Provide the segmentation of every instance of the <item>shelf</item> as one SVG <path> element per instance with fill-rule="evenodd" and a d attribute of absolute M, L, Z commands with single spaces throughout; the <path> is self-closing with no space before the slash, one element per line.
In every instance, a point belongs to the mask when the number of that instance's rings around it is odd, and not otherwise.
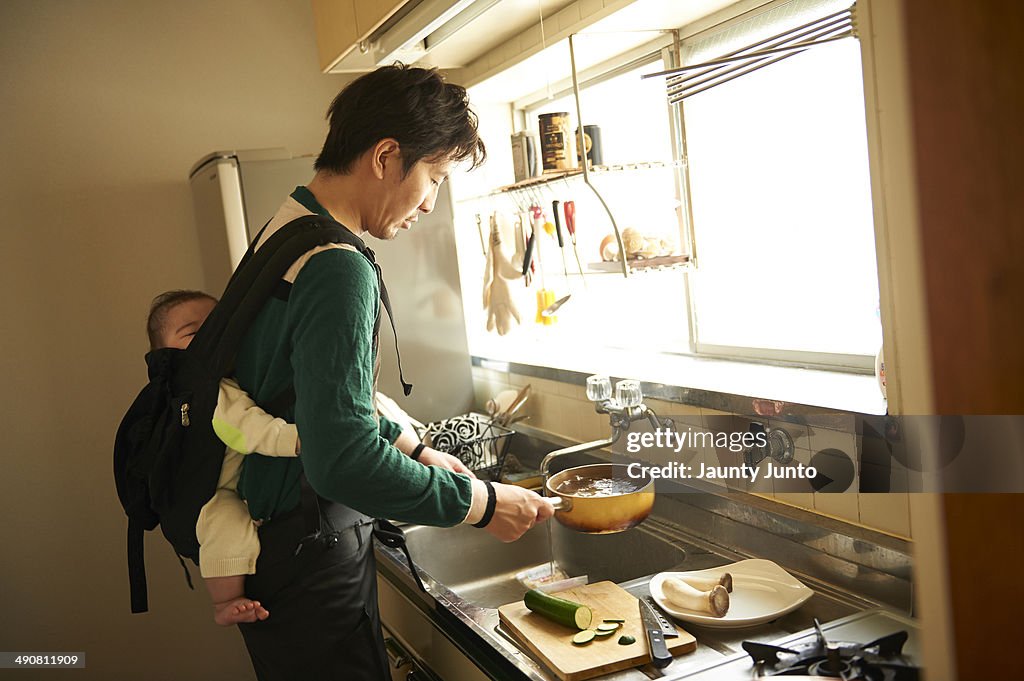
<path fill-rule="evenodd" d="M 546 172 L 540 176 L 528 178 L 512 184 L 500 187 L 486 194 L 461 199 L 459 202 L 477 200 L 524 191 L 537 189 L 558 181 L 567 181 L 584 175 L 581 167 L 566 171 L 560 171 Z M 681 162 L 652 161 L 634 163 L 593 166 L 589 169 L 591 176 L 648 170 L 673 168 L 682 166 Z"/>
<path fill-rule="evenodd" d="M 627 264 L 630 272 L 658 271 L 669 270 L 687 270 L 692 268 L 690 256 L 686 255 L 670 255 L 643 259 L 639 258 L 627 260 Z M 621 274 L 622 270 L 621 260 L 587 263 L 588 270 L 598 273 L 612 273 Z"/>

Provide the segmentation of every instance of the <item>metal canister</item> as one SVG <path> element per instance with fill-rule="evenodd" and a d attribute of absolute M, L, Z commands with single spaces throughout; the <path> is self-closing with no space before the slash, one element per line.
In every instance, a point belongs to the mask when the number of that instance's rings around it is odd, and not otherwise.
<path fill-rule="evenodd" d="M 566 111 L 556 113 L 543 114 L 538 117 L 539 123 L 542 165 L 544 172 L 551 172 L 571 170 L 575 165 L 574 142 L 569 123 L 569 115 Z"/>
<path fill-rule="evenodd" d="M 511 136 L 511 142 L 514 177 L 517 182 L 537 175 L 536 146 L 534 137 L 526 131 L 515 133 Z"/>
<path fill-rule="evenodd" d="M 599 126 L 595 125 L 585 125 L 583 128 L 583 142 L 588 162 L 588 167 L 598 166 L 603 165 L 603 158 L 601 142 L 601 131 Z M 580 150 L 577 148 L 577 160 L 582 163 Z M 576 135 L 576 139 L 579 140 L 579 129 L 577 129 Z"/>

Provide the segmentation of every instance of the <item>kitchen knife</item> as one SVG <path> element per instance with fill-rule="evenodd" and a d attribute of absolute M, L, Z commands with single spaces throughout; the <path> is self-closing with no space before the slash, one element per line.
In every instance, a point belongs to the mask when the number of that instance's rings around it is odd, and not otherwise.
<path fill-rule="evenodd" d="M 526 248 L 524 256 L 522 273 L 524 278 L 526 279 L 526 285 L 530 286 L 530 274 L 532 270 L 531 266 L 533 262 L 533 253 L 536 235 L 535 231 L 532 230 L 526 244 Z"/>
<path fill-rule="evenodd" d="M 578 252 L 576 232 L 575 211 L 575 205 L 574 201 L 565 201 L 562 206 L 566 224 L 566 229 L 569 233 L 580 276 L 586 288 L 586 280 Z"/>
<path fill-rule="evenodd" d="M 552 209 L 557 239 L 563 264 L 563 272 L 568 284 L 568 274 L 566 258 L 564 250 L 564 242 L 560 214 L 560 201 L 554 200 L 552 203 Z"/>
<path fill-rule="evenodd" d="M 647 596 L 643 599 L 650 605 L 651 609 L 658 618 L 663 634 L 665 638 L 675 638 L 679 636 L 678 632 L 675 627 L 669 619 L 656 603 L 652 596 Z"/>
<path fill-rule="evenodd" d="M 656 668 L 664 668 L 672 662 L 673 658 L 667 647 L 659 619 L 648 603 L 642 599 L 638 599 L 639 608 L 642 622 L 648 641 L 652 665 Z"/>

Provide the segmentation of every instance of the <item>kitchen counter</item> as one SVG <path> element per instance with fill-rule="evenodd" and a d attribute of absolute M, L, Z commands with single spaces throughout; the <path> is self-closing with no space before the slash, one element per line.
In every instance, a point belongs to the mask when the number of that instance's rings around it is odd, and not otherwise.
<path fill-rule="evenodd" d="M 591 583 L 609 579 L 637 597 L 647 596 L 651 576 L 665 570 L 702 570 L 749 558 L 765 558 L 776 562 L 815 592 L 800 608 L 769 623 L 741 629 L 714 629 L 674 621 L 675 625 L 697 638 L 697 650 L 679 656 L 662 671 L 646 665 L 599 677 L 606 681 L 640 681 L 647 678 L 684 679 L 711 668 L 742 668 L 749 679 L 751 664 L 740 645 L 745 640 L 768 642 L 803 636 L 815 625 L 863 618 L 861 613 L 892 613 L 911 629 L 911 564 L 908 544 L 872 531 L 773 505 L 741 493 L 720 494 L 692 489 L 659 488 L 653 514 L 634 530 L 611 535 L 586 535 L 566 529 L 553 520 L 531 530 L 516 542 L 505 544 L 470 526 L 439 528 L 406 525 L 407 544 L 428 592 L 418 590 L 401 552 L 378 545 L 376 551 L 382 594 L 382 617 L 385 613 L 384 596 L 396 600 L 432 627 L 434 643 L 418 634 L 419 646 L 434 649 L 440 637 L 483 673 L 476 678 L 551 681 L 558 677 L 519 647 L 499 624 L 497 607 L 520 600 L 527 590 L 514 578 L 517 572 L 548 562 L 553 557 L 569 576 L 587 575 Z M 566 445 L 519 432 L 515 454 L 522 462 L 536 464 L 537 455 Z M 590 454 L 559 459 L 559 467 L 589 463 L 595 458 Z M 443 678 L 460 681 L 470 677 L 448 670 Z M 413 654 L 428 658 L 430 651 L 413 650 Z"/>
<path fill-rule="evenodd" d="M 467 657 L 490 678 L 541 681 L 549 681 L 557 677 L 520 649 L 499 625 L 495 603 L 479 604 L 479 598 L 466 598 L 432 575 L 429 567 L 420 567 L 421 577 L 429 593 L 425 594 L 417 589 L 401 551 L 377 546 L 379 574 L 393 586 L 443 633 Z M 661 671 L 659 678 L 682 679 L 743 653 L 739 643 L 745 640 L 771 641 L 807 629 L 814 621 L 830 622 L 877 605 L 801 575 L 801 579 L 816 592 L 813 597 L 795 611 L 767 624 L 742 629 L 720 630 L 676 622 L 676 626 L 696 636 L 698 645 L 694 652 L 678 656 L 671 665 Z M 681 569 L 702 569 L 732 562 L 742 556 L 712 550 L 697 538 L 685 536 L 653 516 L 633 532 L 653 534 L 685 552 Z M 609 681 L 639 681 L 655 671 L 648 665 L 600 677 Z M 627 591 L 638 597 L 648 596 L 650 574 L 618 583 Z M 453 536 L 451 541 L 445 542 L 446 551 L 464 566 L 467 556 L 459 548 L 458 537 Z M 411 537 L 421 530 L 467 534 L 461 528 L 445 529 L 406 527 Z M 520 599 L 526 588 L 518 586 L 506 602 Z M 503 545 L 487 536 L 499 548 L 516 546 L 512 544 Z M 545 533 L 547 528 L 541 526 L 530 532 Z M 477 585 L 470 584 L 463 592 L 470 591 Z M 413 560 L 417 560 L 417 551 L 412 547 Z"/>

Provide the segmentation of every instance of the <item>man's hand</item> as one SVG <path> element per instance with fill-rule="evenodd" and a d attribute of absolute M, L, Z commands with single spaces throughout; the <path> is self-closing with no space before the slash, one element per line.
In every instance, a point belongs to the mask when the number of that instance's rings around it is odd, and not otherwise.
<path fill-rule="evenodd" d="M 441 467 L 456 473 L 462 473 L 474 478 L 476 477 L 472 471 L 465 466 L 461 460 L 447 453 L 427 447 L 423 451 L 418 460 L 425 465 Z"/>
<path fill-rule="evenodd" d="M 552 516 L 554 512 L 550 500 L 522 487 L 497 483 L 493 483 L 496 495 L 495 512 L 490 522 L 484 529 L 503 542 L 515 541 L 536 524 L 543 522 Z"/>

